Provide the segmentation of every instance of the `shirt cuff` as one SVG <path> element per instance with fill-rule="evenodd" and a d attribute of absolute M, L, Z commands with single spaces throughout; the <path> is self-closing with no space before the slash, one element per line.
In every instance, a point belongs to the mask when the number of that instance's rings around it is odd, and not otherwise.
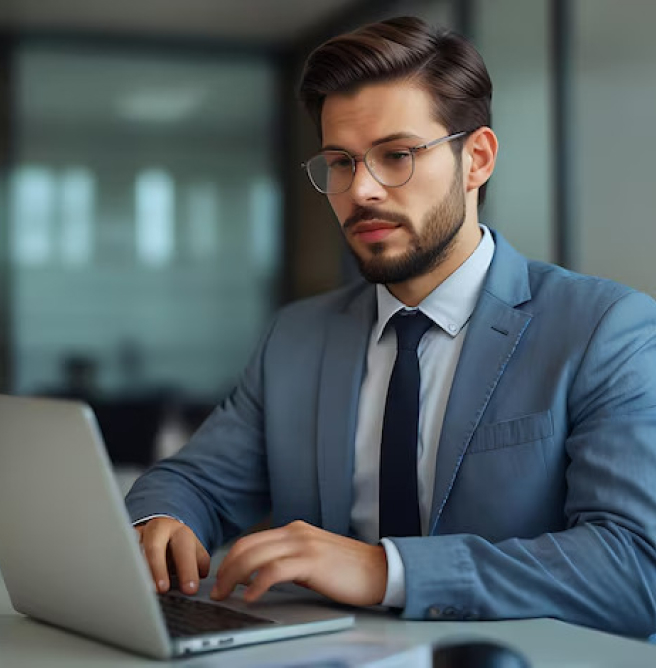
<path fill-rule="evenodd" d="M 133 527 L 138 525 L 149 521 L 152 519 L 163 517 L 174 519 L 183 524 L 184 524 L 180 519 L 172 515 L 166 514 L 151 514 L 151 515 L 138 519 L 132 522 Z"/>
<path fill-rule="evenodd" d="M 399 552 L 397 548 L 391 540 L 384 538 L 380 542 L 385 549 L 388 569 L 386 590 L 382 605 L 392 607 L 402 608 L 405 607 L 406 592 L 405 583 L 405 572 L 403 562 Z"/>

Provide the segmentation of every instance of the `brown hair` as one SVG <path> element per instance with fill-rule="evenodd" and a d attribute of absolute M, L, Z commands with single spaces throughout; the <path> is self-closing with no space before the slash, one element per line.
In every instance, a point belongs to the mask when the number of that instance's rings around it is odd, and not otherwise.
<path fill-rule="evenodd" d="M 486 67 L 480 55 L 471 43 L 457 33 L 439 28 L 433 28 L 417 17 L 399 17 L 363 26 L 355 31 L 332 38 L 313 51 L 307 59 L 299 88 L 299 96 L 321 135 L 321 114 L 325 97 L 332 93 L 350 92 L 365 84 L 400 79 L 415 81 L 433 97 L 435 118 L 451 133 L 474 130 L 491 124 L 492 84 Z M 454 153 L 460 155 L 462 140 L 451 143 Z M 487 183 L 479 189 L 479 203 L 483 204 Z"/>

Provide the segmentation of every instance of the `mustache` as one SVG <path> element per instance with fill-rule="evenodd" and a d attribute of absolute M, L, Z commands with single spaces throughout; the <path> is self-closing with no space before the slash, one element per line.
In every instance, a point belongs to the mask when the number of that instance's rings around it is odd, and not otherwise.
<path fill-rule="evenodd" d="M 380 211 L 370 207 L 366 207 L 358 206 L 350 216 L 345 221 L 343 225 L 344 231 L 348 230 L 357 224 L 364 221 L 371 220 L 379 220 L 398 224 L 407 227 L 411 227 L 411 222 L 406 216 L 397 213 Z"/>

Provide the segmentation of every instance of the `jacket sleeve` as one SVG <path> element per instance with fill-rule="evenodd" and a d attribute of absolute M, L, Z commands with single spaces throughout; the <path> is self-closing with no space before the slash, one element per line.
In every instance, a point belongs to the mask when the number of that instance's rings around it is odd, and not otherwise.
<path fill-rule="evenodd" d="M 181 521 L 191 528 L 202 543 L 210 552 L 218 546 L 262 520 L 269 511 L 270 503 L 266 451 L 264 440 L 263 369 L 267 343 L 273 328 L 273 323 L 258 347 L 235 389 L 225 401 L 217 407 L 184 448 L 174 456 L 157 463 L 136 481 L 126 498 L 128 512 L 133 522 L 152 515 L 169 515 Z"/>
<path fill-rule="evenodd" d="M 594 331 L 568 393 L 569 430 L 566 445 L 569 462 L 567 470 L 566 529 L 528 539 L 508 539 L 495 544 L 475 535 L 459 534 L 394 540 L 405 566 L 406 599 L 403 617 L 410 619 L 502 619 L 550 617 L 621 634 L 645 638 L 656 631 L 656 306 L 650 298 L 638 293 L 629 293 L 613 304 L 604 314 Z"/>

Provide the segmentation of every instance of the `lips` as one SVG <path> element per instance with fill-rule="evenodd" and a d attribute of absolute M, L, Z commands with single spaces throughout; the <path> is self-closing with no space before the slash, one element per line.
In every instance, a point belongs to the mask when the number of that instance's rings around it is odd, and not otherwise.
<path fill-rule="evenodd" d="M 367 243 L 372 243 L 380 241 L 384 239 L 401 227 L 399 224 L 380 221 L 362 221 L 353 226 L 351 233 L 358 239 Z"/>

